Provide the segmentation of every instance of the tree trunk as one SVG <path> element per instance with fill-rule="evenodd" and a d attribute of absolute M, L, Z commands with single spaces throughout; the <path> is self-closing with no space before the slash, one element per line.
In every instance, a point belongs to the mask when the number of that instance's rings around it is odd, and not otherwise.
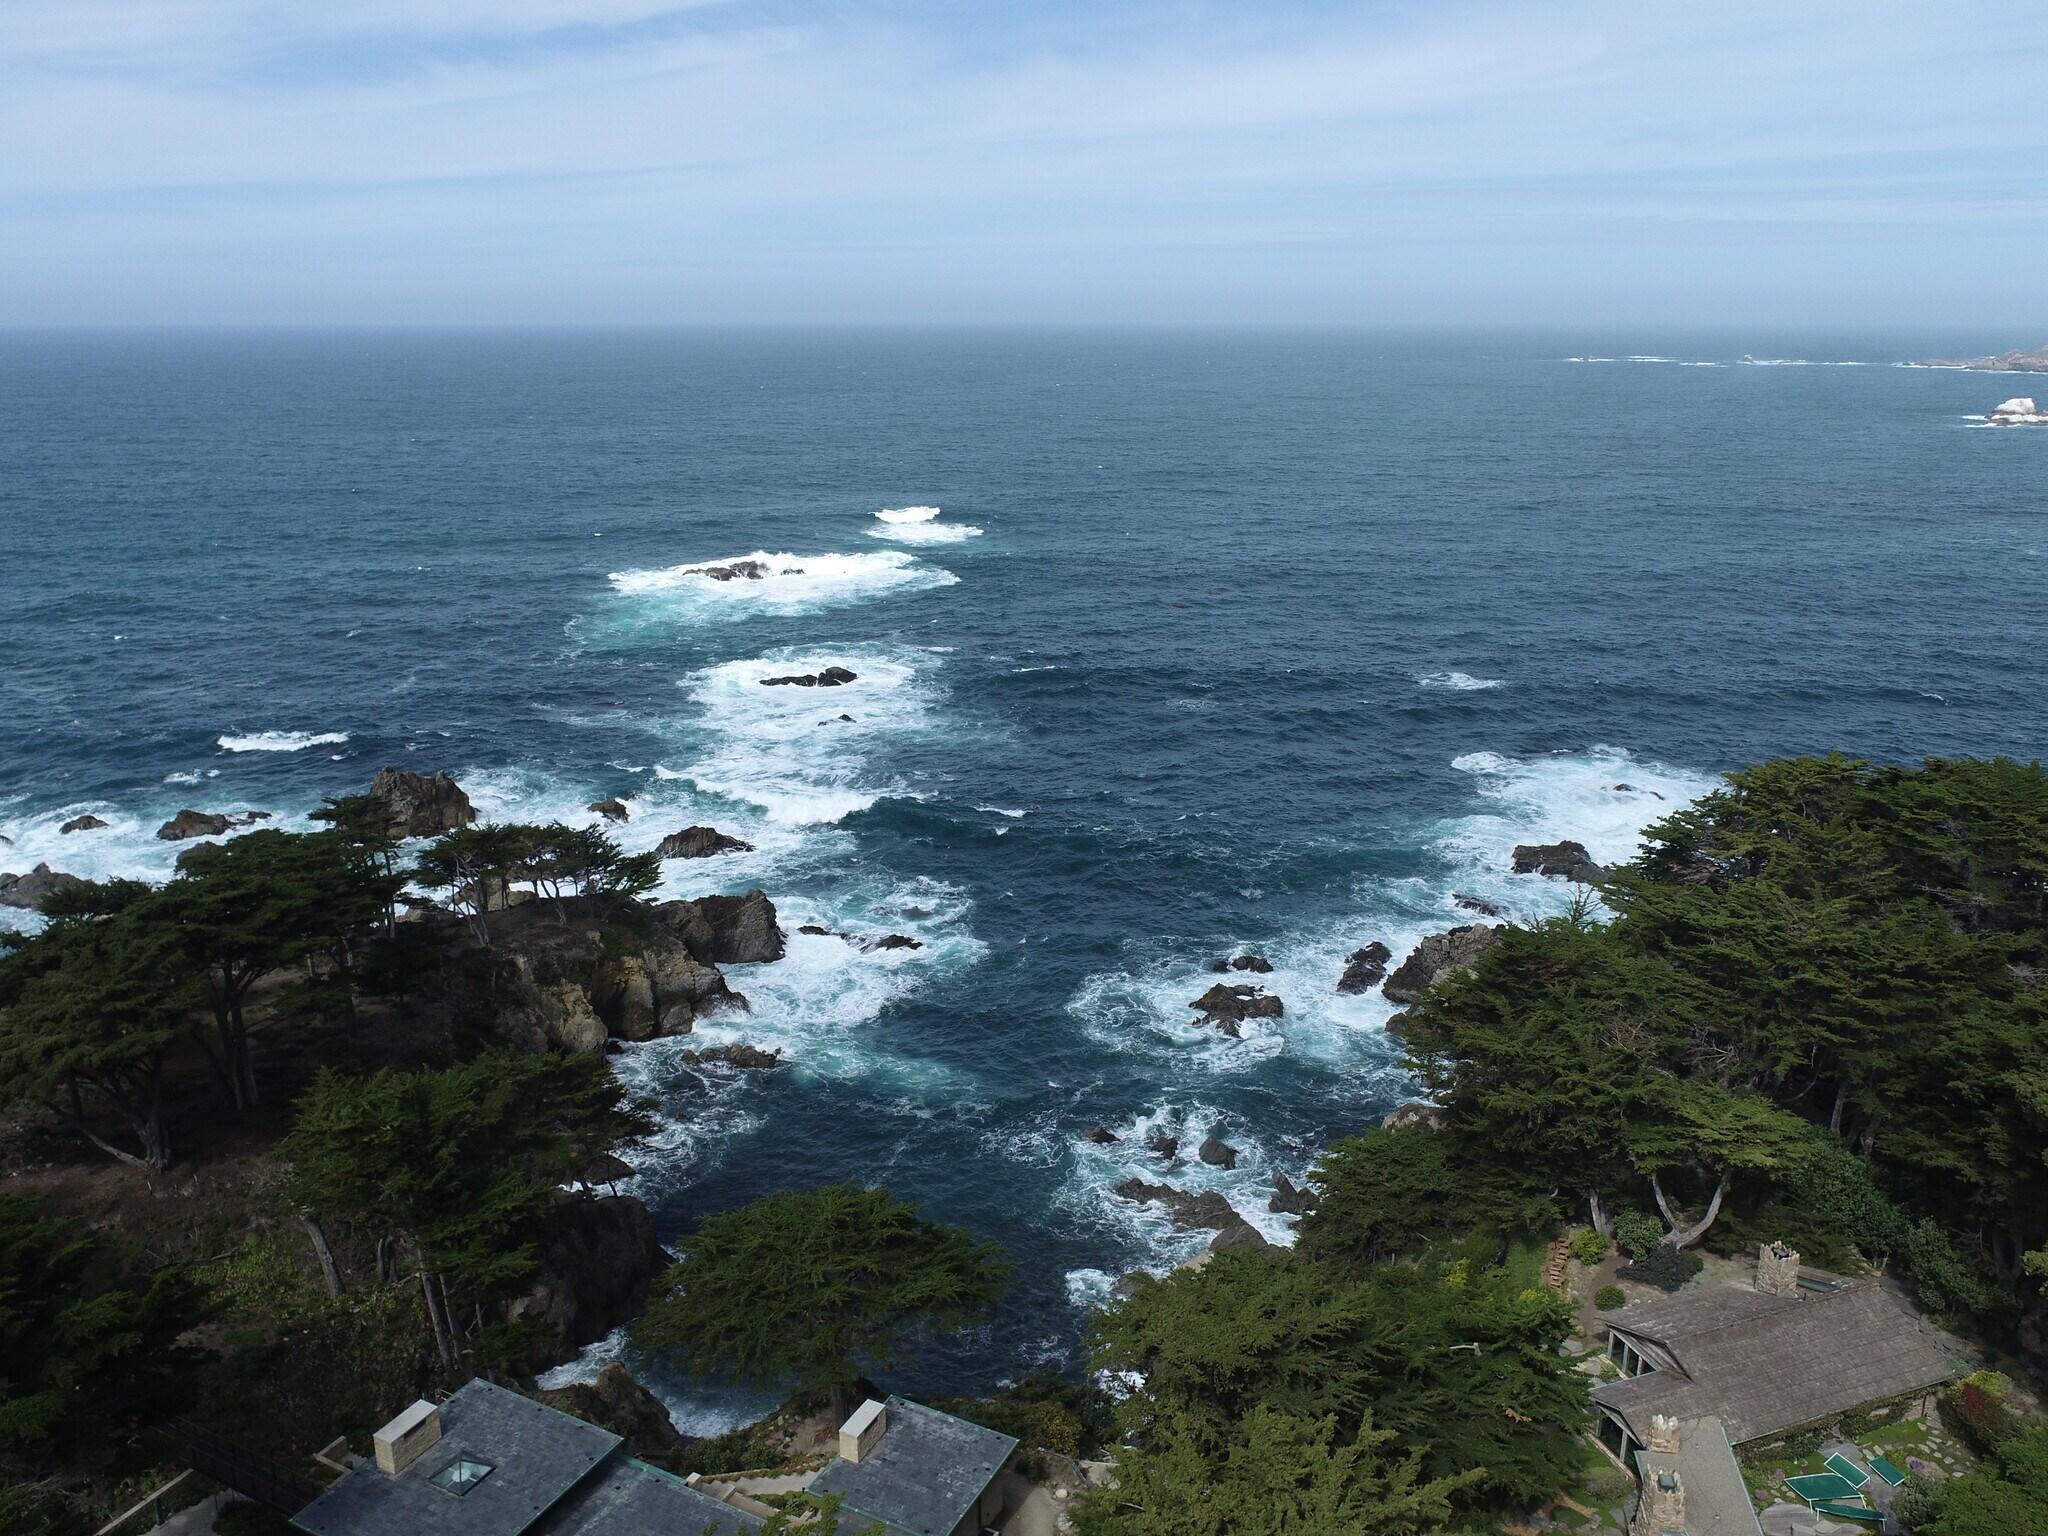
<path fill-rule="evenodd" d="M 445 1368 L 452 1372 L 455 1368 L 455 1361 L 447 1329 L 436 1298 L 432 1281 L 427 1272 L 422 1268 L 420 1275 L 424 1298 L 435 1335 L 438 1353 Z"/>
<path fill-rule="evenodd" d="M 1697 1224 L 1687 1228 L 1674 1213 L 1666 1198 L 1656 1175 L 1652 1173 L 1650 1180 L 1654 1198 L 1669 1227 L 1664 1242 L 1677 1249 L 1682 1250 L 1700 1241 L 1716 1220 L 1724 1198 L 1728 1182 L 1728 1175 L 1725 1171 L 1719 1179 L 1705 1214 Z"/>
<path fill-rule="evenodd" d="M 1611 1240 L 1613 1235 L 1613 1218 L 1604 1208 L 1599 1191 L 1595 1189 L 1588 1192 L 1588 1201 L 1591 1224 L 1594 1230 L 1603 1237 Z"/>
<path fill-rule="evenodd" d="M 851 1392 L 851 1383 L 834 1382 L 829 1389 L 831 1423 L 835 1430 L 846 1422 L 852 1411 Z"/>
<path fill-rule="evenodd" d="M 313 1211 L 309 1208 L 300 1211 L 300 1217 L 319 1261 L 328 1293 L 332 1297 L 340 1297 L 343 1289 L 340 1274 L 326 1237 Z"/>
<path fill-rule="evenodd" d="M 1838 1084 L 1829 1127 L 1831 1133 L 1840 1136 L 1842 1129 L 1842 1124 L 1847 1097 L 1848 1084 L 1845 1077 Z"/>

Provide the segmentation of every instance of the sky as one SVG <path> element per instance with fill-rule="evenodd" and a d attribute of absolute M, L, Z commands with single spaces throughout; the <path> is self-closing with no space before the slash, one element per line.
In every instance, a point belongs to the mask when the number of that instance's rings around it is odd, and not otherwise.
<path fill-rule="evenodd" d="M 1099 0 L 1011 4 L 898 0 L 6 0 L 0 7 L 0 324 L 1078 324 L 1902 326 L 2048 342 L 2048 1 L 1713 0 L 1713 4 Z"/>

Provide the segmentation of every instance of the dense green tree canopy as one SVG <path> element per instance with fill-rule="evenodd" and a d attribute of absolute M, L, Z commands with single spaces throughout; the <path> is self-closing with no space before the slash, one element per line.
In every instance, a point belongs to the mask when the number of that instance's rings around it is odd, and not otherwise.
<path fill-rule="evenodd" d="M 196 1293 L 183 1271 L 174 1268 L 131 1279 L 118 1278 L 114 1254 L 27 1195 L 0 1194 L 0 1454 L 46 1460 L 72 1457 L 175 1413 L 187 1404 L 199 1352 L 177 1341 L 202 1319 Z"/>
<path fill-rule="evenodd" d="M 915 1206 L 895 1200 L 886 1189 L 842 1184 L 807 1192 L 780 1192 L 704 1220 L 658 1288 L 634 1333 L 640 1345 L 672 1356 L 697 1375 L 726 1375 L 752 1384 L 831 1392 L 836 1415 L 844 1417 L 850 1385 L 865 1368 L 885 1369 L 914 1335 L 954 1330 L 982 1318 L 1007 1287 L 1011 1266 L 994 1244 L 976 1241 L 967 1231 L 922 1220 Z"/>
<path fill-rule="evenodd" d="M 1487 1498 L 1534 1501 L 1564 1486 L 1578 1460 L 1586 1384 L 1556 1353 L 1571 1324 L 1569 1303 L 1464 1259 L 1434 1265 L 1384 1264 L 1349 1273 L 1286 1251 L 1233 1250 L 1216 1255 L 1201 1270 L 1139 1280 L 1133 1293 L 1098 1315 L 1091 1356 L 1098 1369 L 1131 1374 L 1143 1384 L 1125 1404 L 1126 1426 L 1143 1438 L 1157 1424 L 1219 1466 L 1254 1409 L 1274 1409 L 1310 1426 L 1334 1418 L 1340 1442 L 1350 1443 L 1370 1420 L 1404 1454 L 1418 1454 L 1427 1479 L 1456 1479 L 1478 1468 L 1473 1493 Z"/>

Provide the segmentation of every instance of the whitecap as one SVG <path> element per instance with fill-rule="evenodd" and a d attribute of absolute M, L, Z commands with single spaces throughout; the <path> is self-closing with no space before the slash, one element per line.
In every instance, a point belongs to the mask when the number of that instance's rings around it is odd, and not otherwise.
<path fill-rule="evenodd" d="M 894 592 L 953 585 L 959 578 L 942 568 L 922 565 L 908 552 L 893 550 L 869 553 L 804 556 L 760 551 L 728 559 L 654 569 L 613 572 L 608 578 L 617 594 L 655 602 L 664 615 L 691 618 L 733 618 L 759 613 L 794 614 L 849 604 Z M 759 575 L 717 575 L 738 568 L 758 568 Z"/>
<path fill-rule="evenodd" d="M 980 812 L 996 814 L 1011 819 L 1021 819 L 1029 813 L 1025 810 L 1005 808 L 992 805 L 977 805 L 973 808 Z"/>
<path fill-rule="evenodd" d="M 792 826 L 833 824 L 907 788 L 898 779 L 869 771 L 870 752 L 889 739 L 929 730 L 932 690 L 920 670 L 938 665 L 926 653 L 888 647 L 782 649 L 759 658 L 725 663 L 691 675 L 683 681 L 699 706 L 698 726 L 710 735 L 711 748 L 682 772 L 699 789 L 756 807 L 777 824 Z M 829 689 L 766 685 L 770 677 L 819 673 L 835 665 L 857 674 L 855 680 Z"/>
<path fill-rule="evenodd" d="M 918 544 L 956 543 L 980 535 L 983 530 L 973 525 L 940 523 L 941 509 L 936 506 L 919 506 L 881 510 L 874 515 L 882 526 L 868 529 L 868 536 Z"/>
<path fill-rule="evenodd" d="M 316 733 L 285 731 L 263 731 L 245 735 L 223 735 L 216 740 L 219 747 L 230 752 L 296 752 L 310 747 L 342 744 L 349 740 L 348 732 L 328 732 Z"/>
<path fill-rule="evenodd" d="M 1458 691 L 1482 691 L 1495 689 L 1505 686 L 1504 680 L 1480 678 L 1461 671 L 1440 671 L 1417 676 L 1417 682 L 1422 688 Z"/>

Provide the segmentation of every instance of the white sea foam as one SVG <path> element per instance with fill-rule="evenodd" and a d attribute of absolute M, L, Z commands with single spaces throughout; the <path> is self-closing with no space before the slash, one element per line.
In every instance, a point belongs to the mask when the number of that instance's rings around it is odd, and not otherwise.
<path fill-rule="evenodd" d="M 1461 671 L 1440 671 L 1421 675 L 1416 680 L 1422 688 L 1458 691 L 1484 691 L 1505 687 L 1504 680 L 1480 678 Z"/>
<path fill-rule="evenodd" d="M 654 601 L 667 616 L 699 619 L 743 617 L 751 614 L 808 612 L 848 604 L 891 593 L 950 585 L 959 579 L 949 571 L 921 564 L 908 552 L 894 550 L 868 553 L 802 556 L 761 551 L 717 561 L 612 573 L 608 580 L 620 595 Z M 722 580 L 710 573 L 750 562 L 766 570 L 760 577 L 735 576 Z"/>
<path fill-rule="evenodd" d="M 870 770 L 870 754 L 888 740 L 929 730 L 932 689 L 919 670 L 935 666 L 926 653 L 880 647 L 786 649 L 760 658 L 725 663 L 691 675 L 684 682 L 699 708 L 699 726 L 710 735 L 711 748 L 683 772 L 699 789 L 758 807 L 773 822 L 788 826 L 831 824 L 872 805 L 879 797 L 904 791 L 900 781 Z M 855 681 L 834 687 L 766 686 L 769 677 L 817 673 L 836 665 L 857 673 Z"/>
<path fill-rule="evenodd" d="M 940 522 L 940 508 L 929 506 L 916 506 L 900 509 L 885 509 L 874 514 L 880 525 L 866 530 L 870 536 L 915 544 L 939 544 L 960 542 L 982 534 L 980 527 Z"/>
<path fill-rule="evenodd" d="M 310 747 L 342 744 L 349 740 L 348 732 L 329 732 L 317 733 L 282 731 L 264 731 L 245 735 L 224 735 L 218 738 L 217 745 L 224 750 L 237 753 L 258 752 L 297 752 Z"/>

